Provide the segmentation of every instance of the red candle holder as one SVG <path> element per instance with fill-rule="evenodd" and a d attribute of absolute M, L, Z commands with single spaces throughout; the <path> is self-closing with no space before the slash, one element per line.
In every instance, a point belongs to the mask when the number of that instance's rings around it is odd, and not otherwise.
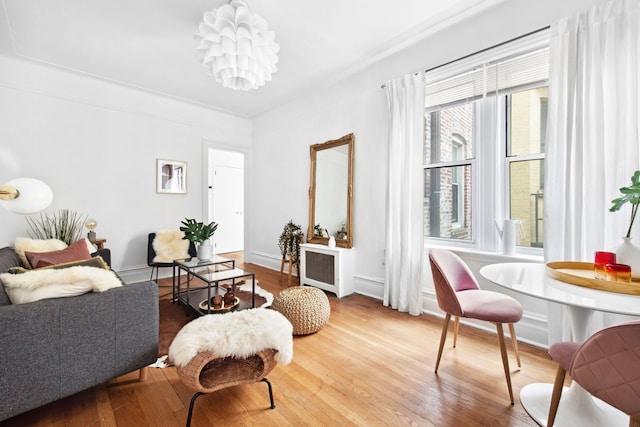
<path fill-rule="evenodd" d="M 611 281 L 615 281 L 627 283 L 631 283 L 631 268 L 629 265 L 621 264 L 614 264 L 606 264 L 605 268 L 607 275 L 607 279 Z"/>
<path fill-rule="evenodd" d="M 596 279 L 607 280 L 607 274 L 605 266 L 608 264 L 616 264 L 616 254 L 612 252 L 596 251 L 594 259 L 594 276 Z"/>

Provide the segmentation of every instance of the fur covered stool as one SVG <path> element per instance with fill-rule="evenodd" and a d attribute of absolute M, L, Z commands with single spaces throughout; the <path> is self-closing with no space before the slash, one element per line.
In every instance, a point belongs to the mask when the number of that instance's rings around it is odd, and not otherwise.
<path fill-rule="evenodd" d="M 268 389 L 271 409 L 275 408 L 271 384 L 265 376 L 278 364 L 287 364 L 292 360 L 293 352 L 292 325 L 282 314 L 266 308 L 256 308 L 222 314 L 211 314 L 202 316 L 185 325 L 176 336 L 169 349 L 169 359 L 174 363 L 181 381 L 196 392 L 191 398 L 186 425 L 190 425 L 195 401 L 199 396 L 228 387 L 255 382 L 266 382 Z"/>
<path fill-rule="evenodd" d="M 330 316 L 330 306 L 328 298 L 323 291 L 318 288 L 306 286 L 295 286 L 282 290 L 274 299 L 271 308 L 281 313 L 290 321 L 293 326 L 293 335 L 305 335 L 314 333 L 320 330 L 327 322 Z"/>

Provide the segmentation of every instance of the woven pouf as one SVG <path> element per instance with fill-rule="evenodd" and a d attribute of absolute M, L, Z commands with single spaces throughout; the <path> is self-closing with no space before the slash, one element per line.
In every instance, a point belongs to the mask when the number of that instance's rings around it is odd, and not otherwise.
<path fill-rule="evenodd" d="M 321 329 L 329 320 L 330 312 L 330 305 L 327 297 L 322 290 L 313 287 L 303 286 L 295 286 L 283 290 L 274 298 L 271 308 L 281 313 L 290 321 L 293 326 L 293 335 L 305 335 L 314 333 Z"/>

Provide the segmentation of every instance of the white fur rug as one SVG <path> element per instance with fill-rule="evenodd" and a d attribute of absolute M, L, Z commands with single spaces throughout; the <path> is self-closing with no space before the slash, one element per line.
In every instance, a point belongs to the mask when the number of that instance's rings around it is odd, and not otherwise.
<path fill-rule="evenodd" d="M 288 364 L 293 358 L 293 329 L 291 323 L 281 313 L 265 308 L 255 308 L 230 313 L 205 315 L 190 322 L 179 331 L 169 348 L 169 358 L 176 366 L 183 366 L 189 363 L 197 353 L 207 351 L 222 357 L 231 357 L 246 358 L 259 351 L 271 348 L 278 350 L 275 356 L 276 361 L 281 364 Z"/>

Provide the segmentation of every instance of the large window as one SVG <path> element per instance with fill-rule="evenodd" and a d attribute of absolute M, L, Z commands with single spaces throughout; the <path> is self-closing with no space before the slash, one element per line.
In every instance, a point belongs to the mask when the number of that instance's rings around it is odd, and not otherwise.
<path fill-rule="evenodd" d="M 547 119 L 547 103 L 548 51 L 545 36 L 538 35 L 533 42 L 501 47 L 498 52 L 483 53 L 482 57 L 466 59 L 464 64 L 448 67 L 427 74 L 425 110 L 424 165 L 424 236 L 429 239 L 443 239 L 454 243 L 472 245 L 485 250 L 497 249 L 498 241 L 494 221 L 507 218 L 521 220 L 522 228 L 517 243 L 521 248 L 541 248 L 543 244 L 544 166 L 544 141 Z"/>

